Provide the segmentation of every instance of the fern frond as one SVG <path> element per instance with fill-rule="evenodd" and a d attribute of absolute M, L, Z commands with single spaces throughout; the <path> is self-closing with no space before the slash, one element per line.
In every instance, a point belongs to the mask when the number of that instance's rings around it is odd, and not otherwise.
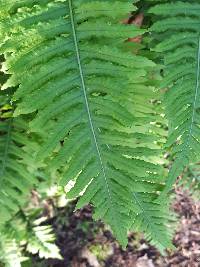
<path fill-rule="evenodd" d="M 0 48 L 6 59 L 2 69 L 11 76 L 2 88 L 19 86 L 12 100 L 18 101 L 14 115 L 33 113 L 36 117 L 30 122 L 31 131 L 41 134 L 45 140 L 37 157 L 38 160 L 44 160 L 51 170 L 57 170 L 61 177 L 61 184 L 66 185 L 70 180 L 74 180 L 74 186 L 68 194 L 69 198 L 80 196 L 77 209 L 90 202 L 95 206 L 95 219 L 101 218 L 110 225 L 114 233 L 124 247 L 127 242 L 126 236 L 132 219 L 130 215 L 132 208 L 132 194 L 140 192 L 146 193 L 146 203 L 151 204 L 152 200 L 148 194 L 153 193 L 157 196 L 163 187 L 163 168 L 154 161 L 159 155 L 157 130 L 154 125 L 157 118 L 151 100 L 155 98 L 154 88 L 149 86 L 148 79 L 155 64 L 146 58 L 123 50 L 122 43 L 129 37 L 135 37 L 145 32 L 133 25 L 123 25 L 119 23 L 129 10 L 135 9 L 132 5 L 123 1 L 66 1 L 60 0 L 56 1 L 24 1 L 15 3 L 15 1 L 2 1 L 1 28 L 3 43 Z M 166 231 L 162 233 L 168 241 L 169 237 Z"/>
<path fill-rule="evenodd" d="M 36 152 L 38 148 L 38 144 L 33 140 L 32 140 L 26 135 L 27 131 L 27 123 L 21 118 L 11 118 L 13 117 L 4 118 L 2 117 L 7 117 L 5 112 L 0 120 L 0 185 L 0 215 L 1 219 L 0 224 L 3 225 L 7 221 L 11 219 L 16 213 L 26 202 L 29 194 L 34 185 L 37 181 L 35 174 L 36 169 L 39 165 L 34 162 L 33 156 Z"/>
<path fill-rule="evenodd" d="M 200 22 L 199 13 L 200 5 L 195 1 L 186 1 L 182 2 L 178 1 L 171 1 L 171 3 L 157 5 L 151 8 L 149 12 L 157 15 L 157 20 L 151 28 L 152 31 L 156 33 L 155 38 L 160 40 L 154 51 L 161 53 L 164 61 L 164 79 L 162 84 L 162 88 L 168 88 L 165 99 L 167 116 L 169 120 L 169 136 L 167 146 L 171 148 L 174 161 L 169 173 L 166 189 L 165 192 L 169 191 L 176 179 L 184 169 L 190 163 L 199 161 L 200 138 L 199 140 L 200 133 L 199 122 L 200 124 L 199 110 L 200 88 L 200 35 L 199 26 Z"/>

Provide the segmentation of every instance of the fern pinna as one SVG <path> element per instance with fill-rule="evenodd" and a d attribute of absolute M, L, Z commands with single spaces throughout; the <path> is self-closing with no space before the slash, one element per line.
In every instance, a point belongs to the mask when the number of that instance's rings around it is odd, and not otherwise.
<path fill-rule="evenodd" d="M 190 163 L 196 162 L 200 160 L 199 154 L 200 146 L 200 130 L 199 125 L 200 121 L 199 112 L 200 86 L 200 45 L 199 14 L 200 6 L 198 1 L 172 1 L 169 3 L 159 4 L 149 9 L 149 13 L 157 15 L 156 21 L 150 30 L 155 33 L 155 38 L 158 43 L 154 50 L 162 55 L 164 62 L 164 79 L 162 84 L 162 88 L 168 88 L 165 98 L 167 116 L 169 120 L 169 136 L 167 146 L 171 148 L 174 161 L 169 173 L 166 190 L 167 193 L 175 181 L 176 177 L 179 176 L 186 166 Z M 155 3 L 161 1 L 150 1 Z"/>
<path fill-rule="evenodd" d="M 18 87 L 12 99 L 16 102 L 17 107 L 14 113 L 15 117 L 24 114 L 31 114 L 30 130 L 42 136 L 44 141 L 37 156 L 37 160 L 45 162 L 49 171 L 57 171 L 61 184 L 65 185 L 73 179 L 74 184 L 68 195 L 71 198 L 79 197 L 77 209 L 90 202 L 94 207 L 94 218 L 103 220 L 110 225 L 115 235 L 124 247 L 127 243 L 127 231 L 133 227 L 146 232 L 147 238 L 160 248 L 170 247 L 170 235 L 167 230 L 168 212 L 166 205 L 157 201 L 158 196 L 163 187 L 163 170 L 161 166 L 155 163 L 160 153 L 158 144 L 159 136 L 157 127 L 155 122 L 157 118 L 152 99 L 156 97 L 152 83 L 149 79 L 154 63 L 146 58 L 127 51 L 124 41 L 129 37 L 135 37 L 145 32 L 134 25 L 124 25 L 120 23 L 129 12 L 135 9 L 130 1 L 125 1 L 41 0 L 7 1 L 3 0 L 1 4 L 1 37 L 3 41 L 0 50 L 5 57 L 3 71 L 11 76 L 2 88 Z"/>

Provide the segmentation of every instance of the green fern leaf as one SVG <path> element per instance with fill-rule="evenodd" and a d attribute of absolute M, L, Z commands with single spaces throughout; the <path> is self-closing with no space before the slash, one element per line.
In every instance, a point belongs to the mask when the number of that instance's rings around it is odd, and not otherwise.
<path fill-rule="evenodd" d="M 200 39 L 199 24 L 200 26 L 199 13 L 200 5 L 195 1 L 187 1 L 183 2 L 173 1 L 170 3 L 158 5 L 151 8 L 149 12 L 159 16 L 159 21 L 155 22 L 151 30 L 159 34 L 159 44 L 156 46 L 155 51 L 162 53 L 165 67 L 164 72 L 163 88 L 169 88 L 166 94 L 166 110 L 169 121 L 169 136 L 167 146 L 172 148 L 172 153 L 175 159 L 169 173 L 168 180 L 165 192 L 169 191 L 177 178 L 189 163 L 197 162 L 199 159 L 200 139 L 199 141 L 200 132 L 199 123 L 200 123 L 199 112 L 200 86 Z"/>
<path fill-rule="evenodd" d="M 31 131 L 39 134 L 45 139 L 36 159 L 46 162 L 50 169 L 58 172 L 61 178 L 60 184 L 65 185 L 73 179 L 74 185 L 68 195 L 74 197 L 80 196 L 77 209 L 90 202 L 95 206 L 94 217 L 102 219 L 111 226 L 114 233 L 124 247 L 127 243 L 127 235 L 132 219 L 131 213 L 133 193 L 146 193 L 146 201 L 151 205 L 152 199 L 147 197 L 153 192 L 157 197 L 163 186 L 163 169 L 154 159 L 159 157 L 160 150 L 157 141 L 157 129 L 155 122 L 157 118 L 151 100 L 155 98 L 154 88 L 150 86 L 148 82 L 154 63 L 146 58 L 134 55 L 122 48 L 122 43 L 129 37 L 135 37 L 146 32 L 133 25 L 123 25 L 119 23 L 129 10 L 134 10 L 133 5 L 123 1 L 62 1 L 29 1 L 18 2 L 12 1 L 2 1 L 1 11 L 1 22 L 2 43 L 0 51 L 6 58 L 3 68 L 4 72 L 11 75 L 8 81 L 3 85 L 3 89 L 19 86 L 13 98 L 18 103 L 14 116 L 32 113 L 35 117 L 30 124 Z M 162 230 L 162 234 L 169 240 L 168 232 Z"/>

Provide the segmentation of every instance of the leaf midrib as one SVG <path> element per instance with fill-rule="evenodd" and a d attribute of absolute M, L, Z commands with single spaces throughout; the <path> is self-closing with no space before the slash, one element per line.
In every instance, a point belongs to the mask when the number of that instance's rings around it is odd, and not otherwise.
<path fill-rule="evenodd" d="M 103 175 L 106 186 L 106 190 L 107 190 L 111 205 L 112 209 L 112 213 L 115 210 L 114 205 L 112 198 L 112 194 L 110 189 L 109 186 L 108 178 L 107 178 L 105 169 L 102 158 L 97 139 L 94 126 L 93 123 L 90 109 L 87 95 L 84 77 L 80 56 L 79 47 L 76 33 L 74 17 L 72 5 L 72 1 L 70 0 L 69 1 L 70 18 L 72 29 L 74 42 L 76 54 L 77 62 L 78 64 L 80 77 L 81 81 L 81 85 L 85 102 L 86 109 L 87 111 L 88 119 L 91 131 L 93 138 L 93 142 L 95 146 L 97 155 L 99 160 L 100 165 L 102 170 Z"/>

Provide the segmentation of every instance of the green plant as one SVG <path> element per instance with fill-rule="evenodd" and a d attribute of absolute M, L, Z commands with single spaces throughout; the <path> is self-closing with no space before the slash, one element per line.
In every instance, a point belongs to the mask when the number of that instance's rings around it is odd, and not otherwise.
<path fill-rule="evenodd" d="M 4 263 L 6 267 L 21 267 L 21 262 L 22 262 L 28 259 L 24 255 L 24 250 L 33 254 L 39 253 L 41 258 L 52 258 L 50 257 L 60 258 L 59 250 L 55 244 L 53 244 L 55 239 L 52 231 L 54 230 L 48 225 L 40 225 L 43 219 L 43 223 L 46 218 L 39 218 L 41 219 L 36 221 L 38 213 L 35 208 L 30 208 L 24 213 L 25 207 L 30 197 L 30 192 L 38 183 L 45 184 L 47 189 L 49 182 L 46 182 L 45 175 L 42 175 L 39 170 L 43 166 L 36 163 L 33 156 L 38 149 L 39 145 L 37 136 L 34 135 L 30 136 L 27 132 L 28 123 L 25 119 L 12 117 L 13 112 L 13 108 L 11 104 L 9 95 L 1 94 L 0 121 L 0 148 L 1 176 L 0 201 L 1 205 L 0 212 L 1 219 L 0 224 L 0 230 L 1 234 L 0 239 L 0 262 Z"/>
<path fill-rule="evenodd" d="M 90 202 L 94 207 L 94 219 L 101 219 L 110 226 L 116 237 L 125 248 L 127 241 L 127 231 L 134 229 L 145 232 L 146 238 L 161 250 L 172 247 L 171 242 L 172 231 L 168 228 L 171 217 L 168 198 L 164 193 L 168 192 L 177 177 L 189 163 L 198 160 L 198 135 L 199 47 L 198 30 L 195 25 L 198 19 L 198 12 L 188 9 L 192 6 L 186 1 L 159 5 L 151 8 L 148 12 L 155 15 L 149 21 L 156 21 L 150 29 L 152 42 L 147 46 L 154 46 L 153 51 L 157 52 L 156 61 L 160 64 L 163 58 L 164 78 L 159 77 L 160 67 L 151 60 L 153 53 L 139 45 L 126 43 L 127 38 L 144 34 L 148 31 L 133 25 L 120 24 L 131 10 L 133 15 L 137 12 L 131 1 L 47 0 L 25 0 L 19 1 L 5 0 L 0 2 L 0 53 L 3 57 L 2 70 L 4 74 L 2 89 L 10 92 L 9 100 L 2 94 L 3 99 L 10 101 L 8 118 L 2 118 L 1 144 L 1 179 L 6 188 L 1 196 L 3 205 L 0 212 L 6 215 L 5 222 L 14 215 L 22 205 L 22 195 L 26 195 L 20 187 L 28 176 L 30 185 L 24 189 L 26 193 L 40 181 L 39 173 L 43 172 L 56 176 L 62 186 L 73 185 L 66 195 L 70 198 L 78 198 L 77 209 Z M 169 135 L 166 147 L 175 158 L 166 183 L 166 172 L 163 166 L 163 144 L 165 140 L 166 132 L 163 128 L 166 122 L 163 116 L 162 99 L 159 87 L 166 89 L 164 104 L 169 124 Z M 11 171 L 17 163 L 17 173 L 22 181 L 18 189 L 17 176 L 13 175 L 14 190 L 4 172 Z M 153 6 L 161 1 L 146 0 L 147 6 Z M 18 132 L 17 139 L 12 140 L 11 130 Z M 7 202 L 8 195 L 16 198 Z M 185 22 L 181 26 L 178 22 L 181 18 Z M 21 195 L 13 194 L 10 190 L 16 192 L 20 191 Z M 177 29 L 182 31 L 175 35 Z M 169 17 L 162 20 L 162 16 Z"/>
<path fill-rule="evenodd" d="M 21 267 L 21 263 L 28 260 L 28 254 L 37 255 L 41 258 L 53 258 L 62 259 L 59 249 L 55 244 L 55 236 L 53 232 L 52 226 L 47 224 L 47 218 L 40 216 L 39 220 L 38 217 L 40 210 L 36 210 L 35 208 L 24 209 L 26 210 L 22 210 L 16 215 L 12 219 L 12 221 L 8 222 L 3 228 L 1 225 L 0 250 L 0 261 L 4 263 L 6 267 L 15 267 L 13 266 Z"/>
<path fill-rule="evenodd" d="M 200 6 L 196 1 L 171 1 L 171 3 L 157 5 L 149 10 L 149 13 L 157 15 L 157 20 L 150 29 L 156 34 L 157 44 L 154 50 L 163 58 L 164 68 L 164 78 L 161 84 L 161 88 L 169 88 L 165 95 L 166 114 L 169 122 L 169 135 L 166 147 L 170 148 L 174 161 L 170 169 L 167 181 L 166 192 L 170 190 L 176 179 L 181 173 L 190 163 L 194 163 L 199 161 L 199 151 L 200 145 L 199 138 L 200 134 L 199 121 L 199 94 L 200 90 L 199 86 L 200 64 L 200 44 L 199 29 L 198 25 L 199 21 L 199 15 L 198 11 Z"/>

